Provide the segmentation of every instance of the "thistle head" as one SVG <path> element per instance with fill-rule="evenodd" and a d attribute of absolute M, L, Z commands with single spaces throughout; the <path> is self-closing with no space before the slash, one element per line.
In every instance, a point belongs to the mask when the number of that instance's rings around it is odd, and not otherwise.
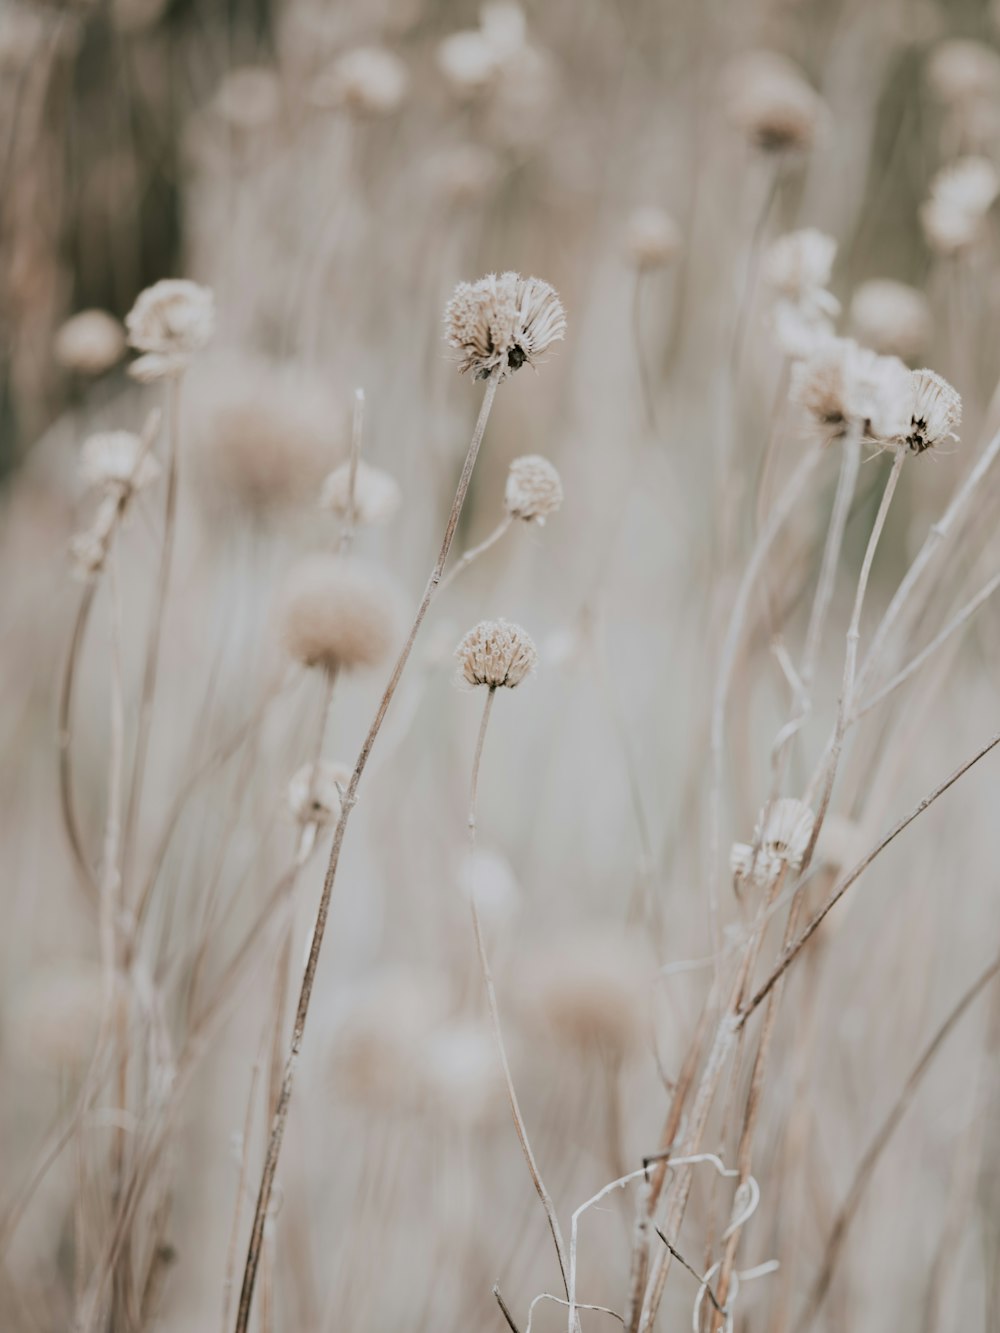
<path fill-rule="evenodd" d="M 565 312 L 556 292 L 548 283 L 533 277 L 524 278 L 512 271 L 498 275 L 490 274 L 476 282 L 459 284 L 445 311 L 445 334 L 448 344 L 460 353 L 459 368 L 463 373 L 472 369 L 477 379 L 487 379 L 492 373 L 503 379 L 527 363 L 535 365 L 553 343 L 564 338 L 566 327 Z"/>
<path fill-rule="evenodd" d="M 555 467 L 544 457 L 537 455 L 527 455 L 516 459 L 511 463 L 506 484 L 504 501 L 507 512 L 512 518 L 537 522 L 540 526 L 549 515 L 556 512 L 562 506 L 563 494 L 560 476 Z"/>
<path fill-rule="evenodd" d="M 514 688 L 535 671 L 538 658 L 537 651 L 530 637 L 520 626 L 501 619 L 480 622 L 464 636 L 455 651 L 459 669 L 459 678 L 472 687 L 484 685 L 492 689 L 501 687 Z"/>

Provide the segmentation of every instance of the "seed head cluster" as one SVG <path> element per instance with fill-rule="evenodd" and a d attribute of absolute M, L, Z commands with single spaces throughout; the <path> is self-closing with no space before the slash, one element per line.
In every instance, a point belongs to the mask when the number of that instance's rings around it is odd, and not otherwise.
<path fill-rule="evenodd" d="M 467 633 L 454 652 L 459 666 L 459 678 L 471 686 L 487 686 L 491 689 L 502 687 L 514 688 L 534 672 L 539 657 L 531 637 L 519 626 L 502 619 L 481 621 Z"/>
<path fill-rule="evenodd" d="M 544 524 L 546 518 L 561 507 L 563 499 L 562 485 L 558 471 L 548 460 L 539 455 L 527 455 L 513 460 L 509 470 L 505 490 L 505 508 L 512 518 Z"/>
<path fill-rule="evenodd" d="M 565 313 L 556 291 L 547 283 L 534 277 L 524 278 L 512 271 L 497 275 L 492 273 L 472 284 L 463 283 L 458 286 L 445 311 L 445 334 L 448 344 L 460 353 L 459 368 L 463 373 L 472 370 L 478 380 L 495 374 L 502 379 L 527 363 L 534 365 L 555 342 L 564 339 L 566 327 Z"/>

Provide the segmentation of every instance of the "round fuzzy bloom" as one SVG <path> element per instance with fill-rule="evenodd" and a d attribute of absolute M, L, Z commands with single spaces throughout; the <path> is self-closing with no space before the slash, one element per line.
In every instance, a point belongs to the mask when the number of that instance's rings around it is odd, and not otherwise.
<path fill-rule="evenodd" d="M 509 862 L 501 853 L 481 848 L 475 848 L 465 852 L 457 870 L 458 884 L 463 895 L 469 902 L 474 900 L 481 918 L 487 925 L 498 926 L 506 924 L 517 912 L 521 896 L 517 879 Z"/>
<path fill-rule="evenodd" d="M 505 490 L 505 507 L 511 517 L 543 524 L 547 516 L 559 510 L 563 500 L 563 492 L 559 473 L 549 461 L 540 455 L 526 455 L 513 460 L 509 470 Z"/>
<path fill-rule="evenodd" d="M 422 1099 L 435 1116 L 466 1127 L 480 1125 L 491 1117 L 502 1115 L 506 1105 L 505 1090 L 494 1037 L 488 1024 L 456 1019 L 428 1033 L 418 1052 Z"/>
<path fill-rule="evenodd" d="M 382 661 L 393 644 L 396 619 L 394 590 L 380 571 L 359 561 L 349 562 L 335 555 L 317 554 L 302 559 L 289 574 L 285 589 L 282 613 L 285 644 L 291 656 L 306 666 L 333 671 L 375 666 Z"/>
<path fill-rule="evenodd" d="M 910 362 L 921 355 L 931 337 L 932 323 L 928 302 L 923 293 L 910 285 L 887 279 L 874 279 L 861 284 L 852 295 L 849 315 L 852 332 L 859 342 L 882 355 L 893 355 Z"/>
<path fill-rule="evenodd" d="M 581 1051 L 596 1050 L 621 1057 L 640 1043 L 647 1014 L 649 973 L 648 957 L 641 941 L 626 939 L 612 926 L 607 929 L 590 928 L 559 939 L 557 946 L 529 964 L 521 993 L 529 1016 L 540 1021 L 553 1037 Z"/>
<path fill-rule="evenodd" d="M 899 439 L 908 429 L 912 404 L 910 373 L 903 363 L 892 357 L 880 357 L 849 339 L 835 338 L 823 344 L 813 356 L 793 367 L 791 390 L 792 399 L 805 409 L 827 439 L 840 439 L 852 428 L 869 438 L 881 441 Z"/>
<path fill-rule="evenodd" d="M 952 254 L 972 244 L 980 235 L 985 217 L 1000 192 L 1000 178 L 991 162 L 983 157 L 969 156 L 960 159 L 939 171 L 932 181 L 930 196 L 920 209 L 920 218 L 928 243 L 941 254 Z"/>
<path fill-rule="evenodd" d="M 159 464 L 139 436 L 129 431 L 111 431 L 92 435 L 83 444 L 80 457 L 80 473 L 86 484 L 106 490 L 133 492 L 141 489 L 156 480 L 161 470 Z"/>
<path fill-rule="evenodd" d="M 209 289 L 186 279 L 164 279 L 141 292 L 125 321 L 129 344 L 137 350 L 172 361 L 176 358 L 185 361 L 210 342 L 214 327 L 214 295 Z"/>
<path fill-rule="evenodd" d="M 359 460 L 356 469 L 354 488 L 354 516 L 356 523 L 370 525 L 385 522 L 398 511 L 402 497 L 399 485 L 390 474 Z M 350 511 L 350 463 L 346 462 L 330 473 L 324 481 L 320 501 L 321 506 L 343 519 L 347 519 Z"/>
<path fill-rule="evenodd" d="M 672 217 L 664 210 L 654 206 L 644 206 L 634 210 L 627 222 L 625 233 L 625 248 L 630 261 L 640 270 L 654 269 L 667 266 L 676 260 L 681 250 L 682 240 L 680 229 Z"/>
<path fill-rule="evenodd" d="M 760 814 L 754 833 L 754 843 L 766 856 L 795 869 L 800 867 L 812 835 L 815 818 L 811 808 L 795 798 L 779 798 L 770 803 Z"/>
<path fill-rule="evenodd" d="M 934 95 L 945 105 L 955 105 L 971 100 L 994 98 L 1000 95 L 1000 55 L 992 48 L 978 41 L 965 39 L 951 39 L 942 42 L 933 50 L 927 65 L 927 78 Z"/>
<path fill-rule="evenodd" d="M 756 848 L 751 844 L 737 842 L 731 846 L 729 864 L 734 881 L 738 884 L 751 884 L 759 886 L 766 886 L 774 882 L 781 870 L 781 861 L 761 848 Z"/>
<path fill-rule="evenodd" d="M 296 821 L 302 825 L 313 824 L 323 826 L 339 819 L 341 811 L 341 790 L 346 789 L 352 776 L 351 771 L 346 765 L 320 760 L 318 764 L 306 763 L 294 775 L 288 784 L 287 799 L 289 808 Z"/>
<path fill-rule="evenodd" d="M 121 322 L 103 310 L 92 309 L 80 312 L 68 319 L 57 332 L 54 345 L 55 360 L 65 369 L 85 376 L 100 376 L 120 361 L 125 351 L 125 335 Z"/>
<path fill-rule="evenodd" d="M 957 431 L 961 422 L 962 406 L 960 394 L 943 377 L 928 369 L 911 371 L 912 406 L 910 426 L 902 437 L 911 453 L 921 453 L 940 444 L 947 439 L 957 439 Z"/>
<path fill-rule="evenodd" d="M 231 128 L 248 133 L 262 130 L 277 119 L 281 109 L 281 90 L 278 78 L 273 70 L 265 66 L 245 66 L 233 70 L 224 76 L 212 101 L 212 110 Z"/>
<path fill-rule="evenodd" d="M 494 621 L 482 621 L 466 634 L 456 649 L 454 654 L 459 664 L 459 677 L 471 686 L 487 685 L 491 690 L 500 687 L 514 688 L 535 671 L 538 658 L 534 643 L 521 627 L 501 619 Z"/>
<path fill-rule="evenodd" d="M 829 283 L 837 250 L 837 243 L 834 238 L 814 228 L 804 228 L 786 234 L 776 239 L 766 251 L 763 261 L 763 276 L 768 285 L 781 296 L 796 301 L 817 289 L 824 289 Z"/>
<path fill-rule="evenodd" d="M 487 378 L 494 370 L 503 378 L 527 363 L 534 364 L 554 342 L 564 339 L 566 327 L 565 312 L 556 292 L 548 283 L 533 277 L 523 278 L 512 271 L 500 275 L 490 274 L 473 284 L 460 283 L 445 311 L 446 338 L 449 345 L 461 353 L 459 367 L 462 372 L 473 370 L 476 378 Z"/>
<path fill-rule="evenodd" d="M 824 112 L 824 103 L 794 63 L 777 53 L 766 51 L 750 51 L 734 59 L 725 71 L 724 98 L 730 119 L 735 126 L 745 132 L 752 142 L 766 151 L 808 150 L 815 140 Z"/>
<path fill-rule="evenodd" d="M 507 59 L 517 56 L 523 52 L 527 36 L 527 20 L 523 8 L 512 0 L 488 0 L 482 6 L 480 12 L 480 27 L 485 38 L 500 58 Z"/>
<path fill-rule="evenodd" d="M 814 357 L 828 343 L 836 338 L 832 315 L 839 313 L 839 304 L 830 293 L 822 289 L 818 289 L 799 302 L 780 298 L 774 302 L 769 319 L 777 344 L 790 360 L 799 361 Z"/>
<path fill-rule="evenodd" d="M 409 74 L 402 60 L 387 48 L 376 46 L 362 46 L 344 53 L 316 77 L 310 88 L 310 102 L 321 107 L 344 106 L 363 115 L 387 116 L 397 112 L 405 100 L 409 87 Z"/>
<path fill-rule="evenodd" d="M 499 69 L 500 59 L 496 47 L 482 31 L 470 29 L 454 32 L 443 39 L 437 48 L 437 66 L 453 94 L 460 99 L 468 99 L 482 92 L 494 81 Z"/>

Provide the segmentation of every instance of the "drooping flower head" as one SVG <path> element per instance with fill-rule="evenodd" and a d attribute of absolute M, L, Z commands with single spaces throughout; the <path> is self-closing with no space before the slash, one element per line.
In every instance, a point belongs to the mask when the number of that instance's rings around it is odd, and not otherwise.
<path fill-rule="evenodd" d="M 477 379 L 486 379 L 494 372 L 502 379 L 526 363 L 535 364 L 552 344 L 564 338 L 566 327 L 565 312 L 556 292 L 548 283 L 533 277 L 524 278 L 513 271 L 498 275 L 490 274 L 473 284 L 460 283 L 445 311 L 445 334 L 448 344 L 460 353 L 459 368 L 462 372 L 473 370 Z"/>
<path fill-rule="evenodd" d="M 145 354 L 129 368 L 134 376 L 144 382 L 181 373 L 187 366 L 192 356 L 209 344 L 214 328 L 214 296 L 210 289 L 185 279 L 165 279 L 142 291 L 125 321 L 130 346 Z"/>
<path fill-rule="evenodd" d="M 904 437 L 908 449 L 913 453 L 920 453 L 937 446 L 947 439 L 957 439 L 957 431 L 961 422 L 962 406 L 960 394 L 942 377 L 927 368 L 911 372 L 912 404 L 910 426 Z"/>
<path fill-rule="evenodd" d="M 725 71 L 723 94 L 730 120 L 757 146 L 768 152 L 806 151 L 812 146 L 823 118 L 824 103 L 795 64 L 782 55 L 769 51 L 750 51 L 734 59 Z"/>
<path fill-rule="evenodd" d="M 528 455 L 516 459 L 511 463 L 505 489 L 505 507 L 511 517 L 544 524 L 545 518 L 559 509 L 563 500 L 563 492 L 559 473 L 549 461 L 540 455 Z"/>
<path fill-rule="evenodd" d="M 455 650 L 455 657 L 459 665 L 459 677 L 471 686 L 485 685 L 492 689 L 501 687 L 514 688 L 534 672 L 538 658 L 537 651 L 531 637 L 519 626 L 501 619 L 493 621 L 482 621 L 466 634 Z"/>

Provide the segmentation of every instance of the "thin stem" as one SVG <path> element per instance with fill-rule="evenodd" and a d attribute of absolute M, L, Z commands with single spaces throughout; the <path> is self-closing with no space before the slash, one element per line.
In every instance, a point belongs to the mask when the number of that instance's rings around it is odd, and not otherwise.
<path fill-rule="evenodd" d="M 504 518 L 485 540 L 464 552 L 440 583 L 441 593 L 471 564 L 500 540 L 512 525 L 514 516 L 506 513 Z"/>
<path fill-rule="evenodd" d="M 659 431 L 656 416 L 654 398 L 647 365 L 643 353 L 642 323 L 641 316 L 641 297 L 644 273 L 642 267 L 637 267 L 632 297 L 632 327 L 641 393 L 648 426 L 654 434 Z"/>
<path fill-rule="evenodd" d="M 337 822 L 300 991 L 280 1095 L 273 1118 L 258 1194 L 235 1326 L 235 1333 L 247 1333 L 267 1211 L 279 1158 L 297 1062 L 299 1057 L 346 826 L 356 800 L 358 786 L 426 614 L 439 585 L 456 531 L 499 382 L 494 374 L 487 383 L 479 415 L 462 470 L 437 558 L 408 636 L 395 665 L 357 759 Z"/>
<path fill-rule="evenodd" d="M 76 674 L 96 589 L 96 582 L 89 580 L 83 590 L 77 610 L 65 663 L 60 690 L 58 719 L 59 779 L 60 802 L 63 822 L 81 883 L 93 902 L 100 901 L 100 889 L 84 845 L 74 798 L 71 749 L 73 736 L 72 723 L 73 698 Z"/>
<path fill-rule="evenodd" d="M 178 493 L 181 380 L 180 376 L 169 379 L 167 387 L 168 443 L 169 457 L 166 484 L 163 534 L 155 600 L 147 645 L 140 701 L 138 727 L 131 783 L 125 817 L 122 847 L 122 883 L 128 886 L 140 811 L 156 691 L 162 631 L 171 570 L 176 527 L 176 514 Z"/>
<path fill-rule="evenodd" d="M 851 1184 L 829 1233 L 822 1267 L 811 1288 L 804 1307 L 795 1326 L 795 1333 L 804 1333 L 818 1313 L 828 1291 L 848 1229 L 855 1216 L 878 1161 L 940 1050 L 971 1004 L 985 988 L 1000 972 L 1000 957 L 997 957 L 976 979 L 957 1001 L 920 1055 L 897 1098 L 855 1169 Z"/>
<path fill-rule="evenodd" d="M 352 419 L 352 432 L 349 462 L 347 511 L 345 522 L 339 541 L 339 554 L 346 554 L 352 545 L 357 523 L 356 500 L 356 482 L 362 447 L 365 400 L 364 390 L 358 387 L 355 391 Z"/>
<path fill-rule="evenodd" d="M 813 679 L 833 593 L 845 532 L 860 469 L 860 442 L 850 434 L 843 442 L 841 467 L 838 480 L 816 593 L 809 622 L 799 677 L 803 686 L 807 691 Z"/>

